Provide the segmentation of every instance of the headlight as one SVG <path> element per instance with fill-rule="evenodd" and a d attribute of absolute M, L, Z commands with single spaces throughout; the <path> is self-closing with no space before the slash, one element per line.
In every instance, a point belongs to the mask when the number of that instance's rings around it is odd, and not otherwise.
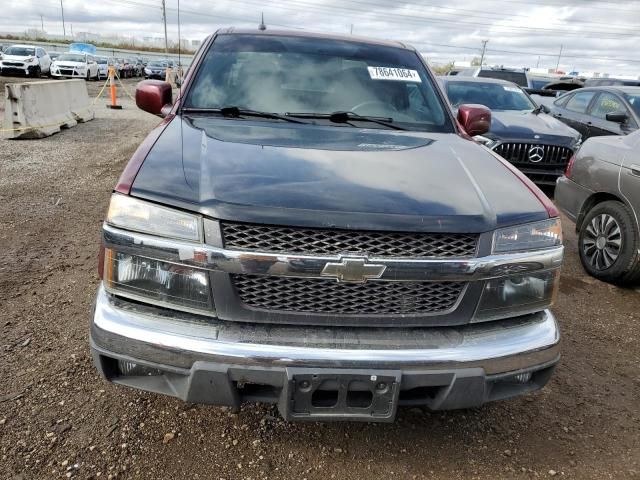
<path fill-rule="evenodd" d="M 166 237 L 196 241 L 201 240 L 201 220 L 199 216 L 160 206 L 124 195 L 114 194 L 111 199 L 106 222 L 112 225 L 126 229 Z"/>
<path fill-rule="evenodd" d="M 38 60 L 34 57 L 27 57 L 25 61 L 27 63 L 33 63 L 37 61 Z"/>
<path fill-rule="evenodd" d="M 497 144 L 497 140 L 495 140 L 486 136 L 478 135 L 477 135 L 473 137 L 474 140 L 484 145 L 488 148 L 492 148 Z"/>
<path fill-rule="evenodd" d="M 555 301 L 558 291 L 560 270 L 552 270 L 489 280 L 485 285 L 479 305 L 473 320 L 475 322 L 481 322 L 513 317 L 537 312 L 550 307 Z"/>
<path fill-rule="evenodd" d="M 513 252 L 543 249 L 562 245 L 562 233 L 561 222 L 559 218 L 553 218 L 544 221 L 504 228 L 498 230 L 494 233 L 493 246 L 493 253 L 500 253 Z"/>
<path fill-rule="evenodd" d="M 144 72 L 147 74 L 151 74 L 151 70 L 147 68 L 144 68 Z"/>
<path fill-rule="evenodd" d="M 209 315 L 215 315 L 211 294 L 208 275 L 206 271 L 182 265 L 164 262 L 148 258 L 126 254 L 109 249 L 105 249 L 104 282 L 105 288 L 112 293 L 136 300 L 177 309 Z"/>

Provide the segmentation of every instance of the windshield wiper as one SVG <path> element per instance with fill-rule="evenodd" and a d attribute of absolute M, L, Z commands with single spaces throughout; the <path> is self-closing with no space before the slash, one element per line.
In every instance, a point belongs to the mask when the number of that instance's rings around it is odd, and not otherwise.
<path fill-rule="evenodd" d="M 186 107 L 182 109 L 183 112 L 188 113 L 216 113 L 228 118 L 240 118 L 248 116 L 261 118 L 274 119 L 300 124 L 307 124 L 307 122 L 294 119 L 287 116 L 274 113 L 265 112 L 246 109 L 234 106 L 218 108 L 208 108 Z"/>
<path fill-rule="evenodd" d="M 337 111 L 329 114 L 317 113 L 286 113 L 285 115 L 289 117 L 316 119 L 327 119 L 334 123 L 341 123 L 350 124 L 349 121 L 360 121 L 373 123 L 387 127 L 396 130 L 406 130 L 408 129 L 393 124 L 393 119 L 386 117 L 363 116 L 350 111 Z"/>

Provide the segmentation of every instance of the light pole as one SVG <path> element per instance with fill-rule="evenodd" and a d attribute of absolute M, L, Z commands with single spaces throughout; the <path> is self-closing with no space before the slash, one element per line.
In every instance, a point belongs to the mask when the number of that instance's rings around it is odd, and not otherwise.
<path fill-rule="evenodd" d="M 480 62 L 480 66 L 482 69 L 482 67 L 484 60 L 486 49 L 487 44 L 489 40 L 482 40 L 482 44 L 483 44 Z"/>
<path fill-rule="evenodd" d="M 167 26 L 166 9 L 165 0 L 162 0 L 162 11 L 164 26 L 165 46 L 165 53 L 168 53 L 168 43 L 167 30 Z"/>
<path fill-rule="evenodd" d="M 556 69 L 556 71 L 557 73 L 559 69 L 559 65 L 561 58 L 563 47 L 563 46 L 561 43 L 560 50 L 558 57 Z"/>
<path fill-rule="evenodd" d="M 63 33 L 63 38 L 66 38 L 66 30 L 65 26 L 64 15 L 63 0 L 60 0 L 62 17 Z"/>

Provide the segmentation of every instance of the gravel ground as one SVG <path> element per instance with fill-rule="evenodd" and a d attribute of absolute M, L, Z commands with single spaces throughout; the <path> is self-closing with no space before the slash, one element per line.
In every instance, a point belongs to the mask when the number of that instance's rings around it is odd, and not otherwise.
<path fill-rule="evenodd" d="M 122 111 L 111 111 L 97 104 L 96 119 L 42 140 L 22 141 L 0 140 L 0 398 L 0 479 L 110 478 L 291 479 L 473 479 L 566 477 L 579 479 L 640 478 L 640 343 L 638 335 L 640 292 L 606 285 L 586 276 L 579 264 L 572 225 L 565 223 L 567 255 L 558 304 L 555 308 L 563 333 L 563 359 L 546 389 L 518 399 L 486 405 L 481 409 L 432 414 L 417 408 L 400 410 L 396 424 L 286 424 L 269 405 L 245 405 L 238 415 L 225 409 L 190 404 L 105 383 L 93 369 L 87 341 L 89 311 L 97 284 L 96 259 L 100 227 L 112 187 L 129 156 L 158 119 L 135 109 L 131 101 L 124 99 Z M 90 82 L 89 89 L 95 96 L 100 85 Z M 135 81 L 126 81 L 133 90 Z"/>

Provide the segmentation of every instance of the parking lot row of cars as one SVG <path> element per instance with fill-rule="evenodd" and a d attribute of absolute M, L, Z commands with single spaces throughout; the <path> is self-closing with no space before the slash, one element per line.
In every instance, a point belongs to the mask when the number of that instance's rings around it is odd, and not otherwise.
<path fill-rule="evenodd" d="M 33 77 L 46 75 L 56 78 L 82 78 L 88 80 L 98 80 L 108 78 L 108 66 L 114 66 L 119 77 L 124 78 L 140 77 L 151 78 L 165 78 L 166 68 L 175 68 L 179 66 L 172 60 L 159 60 L 145 61 L 141 59 L 99 56 L 83 52 L 54 52 L 48 53 L 43 47 L 32 45 L 12 45 L 0 53 L 0 75 L 21 74 Z"/>

